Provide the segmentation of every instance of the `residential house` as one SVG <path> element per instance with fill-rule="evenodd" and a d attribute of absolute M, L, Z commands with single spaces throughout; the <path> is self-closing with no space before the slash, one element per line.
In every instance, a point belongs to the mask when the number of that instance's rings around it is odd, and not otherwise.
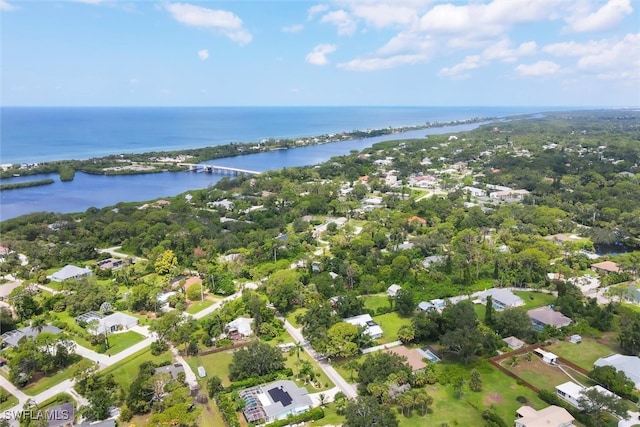
<path fill-rule="evenodd" d="M 164 373 L 170 374 L 173 380 L 177 381 L 180 373 L 185 374 L 184 366 L 180 363 L 173 364 L 162 366 L 155 369 L 155 374 Z"/>
<path fill-rule="evenodd" d="M 508 347 L 512 349 L 513 350 L 517 350 L 521 348 L 525 345 L 525 342 L 521 340 L 514 336 L 509 336 L 511 337 L 504 338 L 502 341 L 506 343 Z"/>
<path fill-rule="evenodd" d="M 122 259 L 110 258 L 103 260 L 97 262 L 96 265 L 102 270 L 107 270 L 111 269 L 112 270 L 121 268 L 124 264 L 124 260 Z"/>
<path fill-rule="evenodd" d="M 486 305 L 488 296 L 491 296 L 493 308 L 497 310 L 502 310 L 506 308 L 512 308 L 519 307 L 524 305 L 524 300 L 507 289 L 495 288 L 491 288 L 479 294 L 478 298 L 482 303 Z"/>
<path fill-rule="evenodd" d="M 120 330 L 129 329 L 137 325 L 138 323 L 138 319 L 125 313 L 117 312 L 107 315 L 93 311 L 90 311 L 79 316 L 75 319 L 77 323 L 83 323 L 87 324 L 87 331 L 95 335 L 113 333 Z"/>
<path fill-rule="evenodd" d="M 553 353 L 538 348 L 534 350 L 534 354 L 535 353 L 541 357 L 543 361 L 544 362 L 548 364 L 557 364 L 557 362 L 558 356 Z"/>
<path fill-rule="evenodd" d="M 369 335 L 373 339 L 377 339 L 382 337 L 383 333 L 382 329 L 372 318 L 369 314 L 364 314 L 360 315 L 347 318 L 343 319 L 343 321 L 359 327 L 364 328 L 364 332 Z"/>
<path fill-rule="evenodd" d="M 604 262 L 595 263 L 591 265 L 591 269 L 598 273 L 608 274 L 611 273 L 618 273 L 622 272 L 622 270 L 617 263 L 610 261 L 602 261 Z"/>
<path fill-rule="evenodd" d="M 312 401 L 304 387 L 298 387 L 292 380 L 279 380 L 271 383 L 242 390 L 237 394 L 246 402 L 242 411 L 248 423 L 256 424 L 269 423 L 306 412 L 312 408 Z"/>
<path fill-rule="evenodd" d="M 634 384 L 634 388 L 640 389 L 640 357 L 636 356 L 616 354 L 611 355 L 603 358 L 599 358 L 593 365 L 597 367 L 606 366 L 612 366 L 618 371 L 622 371 Z"/>
<path fill-rule="evenodd" d="M 411 225 L 415 224 L 424 226 L 427 222 L 425 219 L 418 216 L 410 216 L 407 221 L 409 225 Z"/>
<path fill-rule="evenodd" d="M 22 338 L 36 338 L 39 334 L 44 333 L 58 334 L 62 332 L 62 330 L 56 327 L 48 325 L 45 325 L 40 331 L 30 326 L 24 327 L 19 329 L 6 332 L 0 336 L 4 345 L 7 345 L 13 347 L 17 346 L 19 342 Z"/>
<path fill-rule="evenodd" d="M 521 406 L 516 412 L 515 427 L 573 427 L 574 417 L 564 408 L 553 405 L 540 410 L 536 410 L 529 406 Z"/>
<path fill-rule="evenodd" d="M 429 301 L 423 301 L 418 304 L 417 309 L 418 311 L 427 312 L 434 311 L 438 311 L 436 305 Z"/>
<path fill-rule="evenodd" d="M 485 197 L 487 192 L 483 189 L 467 186 L 466 186 L 462 188 L 465 191 L 469 194 L 474 197 Z"/>
<path fill-rule="evenodd" d="M 579 401 L 584 391 L 594 389 L 598 390 L 600 393 L 618 397 L 613 393 L 606 389 L 598 385 L 593 386 L 591 387 L 585 388 L 573 382 L 570 381 L 556 386 L 556 394 L 563 399 L 578 409 L 582 409 Z"/>
<path fill-rule="evenodd" d="M 548 306 L 545 306 L 527 311 L 528 316 L 531 318 L 533 328 L 538 331 L 542 331 L 546 325 L 557 328 L 566 327 L 571 323 L 571 319 L 559 312 Z"/>
<path fill-rule="evenodd" d="M 446 256 L 442 255 L 432 255 L 427 257 L 422 261 L 422 265 L 427 269 L 431 267 L 436 264 L 440 264 L 446 261 Z"/>
<path fill-rule="evenodd" d="M 518 201 L 523 201 L 524 197 L 530 194 L 530 192 L 526 190 L 522 189 L 516 190 L 505 190 L 493 192 L 492 191 L 489 195 L 490 198 L 497 201 L 507 202 Z"/>
<path fill-rule="evenodd" d="M 405 358 L 406 358 L 406 364 L 410 366 L 413 372 L 419 371 L 425 368 L 426 364 L 423 360 L 422 354 L 416 349 L 410 349 L 405 346 L 397 346 L 389 349 L 385 349 L 384 352 L 389 353 L 393 353 Z"/>
<path fill-rule="evenodd" d="M 389 286 L 386 292 L 389 297 L 395 297 L 397 294 L 402 288 L 401 286 L 396 284 L 391 284 L 393 285 Z"/>
<path fill-rule="evenodd" d="M 245 339 L 253 335 L 253 331 L 252 326 L 254 319 L 252 318 L 238 317 L 231 322 L 226 325 L 225 329 L 230 336 L 235 339 Z"/>
<path fill-rule="evenodd" d="M 72 265 L 67 265 L 55 273 L 54 273 L 49 277 L 51 281 L 62 282 L 66 280 L 75 279 L 79 279 L 79 278 L 92 275 L 92 271 L 89 267 L 82 268 Z"/>

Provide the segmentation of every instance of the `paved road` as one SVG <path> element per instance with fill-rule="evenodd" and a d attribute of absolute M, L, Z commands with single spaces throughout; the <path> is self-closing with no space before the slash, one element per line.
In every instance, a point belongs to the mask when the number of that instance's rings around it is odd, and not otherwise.
<path fill-rule="evenodd" d="M 290 335 L 298 342 L 302 342 L 305 350 L 318 364 L 323 371 L 336 386 L 339 390 L 343 392 L 347 398 L 353 398 L 357 397 L 357 392 L 354 386 L 348 383 L 327 361 L 327 360 L 317 354 L 315 350 L 305 340 L 300 329 L 297 329 L 285 319 L 283 319 L 285 328 Z"/>
<path fill-rule="evenodd" d="M 115 246 L 113 247 L 101 249 L 96 249 L 100 253 L 107 253 L 113 257 L 116 258 L 131 258 L 135 261 L 143 261 L 147 259 L 143 258 L 126 254 L 118 251 L 122 247 L 120 246 Z"/>

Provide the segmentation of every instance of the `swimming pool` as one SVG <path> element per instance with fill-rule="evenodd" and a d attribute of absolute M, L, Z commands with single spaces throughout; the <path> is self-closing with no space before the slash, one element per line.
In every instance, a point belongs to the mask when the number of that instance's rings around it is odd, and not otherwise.
<path fill-rule="evenodd" d="M 424 348 L 420 349 L 418 349 L 418 352 L 422 355 L 428 360 L 433 363 L 438 363 L 441 359 L 427 347 Z"/>

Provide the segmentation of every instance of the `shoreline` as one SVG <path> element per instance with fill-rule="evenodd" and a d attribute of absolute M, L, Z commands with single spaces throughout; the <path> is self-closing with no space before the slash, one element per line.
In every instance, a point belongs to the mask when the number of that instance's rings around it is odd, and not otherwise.
<path fill-rule="evenodd" d="M 76 171 L 99 175 L 135 175 L 168 171 L 173 172 L 185 171 L 189 168 L 179 166 L 180 163 L 197 163 L 224 158 L 310 146 L 372 138 L 429 129 L 476 124 L 480 125 L 522 117 L 532 116 L 529 114 L 503 117 L 477 117 L 469 119 L 446 122 L 429 122 L 419 125 L 362 130 L 345 131 L 333 134 L 325 134 L 309 137 L 284 138 L 278 139 L 270 138 L 252 142 L 230 143 L 204 147 L 162 151 L 148 151 L 137 153 L 115 153 L 100 157 L 93 157 L 85 159 L 70 159 L 41 162 L 13 164 L 7 163 L 0 165 L 0 182 L 13 178 L 52 173 L 59 173 L 61 169 L 71 168 Z"/>

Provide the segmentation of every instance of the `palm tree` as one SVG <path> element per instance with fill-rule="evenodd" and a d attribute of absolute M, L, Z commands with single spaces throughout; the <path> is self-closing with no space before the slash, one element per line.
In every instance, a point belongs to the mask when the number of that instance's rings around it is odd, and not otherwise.
<path fill-rule="evenodd" d="M 319 397 L 320 404 L 323 408 L 324 407 L 326 402 L 327 396 L 326 397 L 325 393 L 321 393 L 317 396 Z"/>
<path fill-rule="evenodd" d="M 37 316 L 31 320 L 31 328 L 38 334 L 40 334 L 46 325 L 45 319 L 41 316 Z"/>
<path fill-rule="evenodd" d="M 411 408 L 413 405 L 413 398 L 410 393 L 404 393 L 400 394 L 396 399 L 397 401 L 403 409 L 403 416 L 404 414 L 404 408 L 408 409 L 407 417 L 408 416 L 409 416 L 411 412 Z"/>
<path fill-rule="evenodd" d="M 427 412 L 429 404 L 430 406 L 433 402 L 433 398 L 427 393 L 423 391 L 420 392 L 415 395 L 415 403 L 421 406 L 422 410 L 422 415 L 425 415 Z"/>
<path fill-rule="evenodd" d="M 354 371 L 358 370 L 360 366 L 357 360 L 356 359 L 352 359 L 348 361 L 347 361 L 345 365 L 345 369 L 346 368 L 349 370 L 350 376 L 350 381 L 352 382 L 354 381 L 354 377 L 353 375 Z"/>
<path fill-rule="evenodd" d="M 290 355 L 295 354 L 296 354 L 298 362 L 300 359 L 300 352 L 303 351 L 304 351 L 304 347 L 302 343 L 300 342 L 296 342 L 291 348 L 289 353 Z"/>

